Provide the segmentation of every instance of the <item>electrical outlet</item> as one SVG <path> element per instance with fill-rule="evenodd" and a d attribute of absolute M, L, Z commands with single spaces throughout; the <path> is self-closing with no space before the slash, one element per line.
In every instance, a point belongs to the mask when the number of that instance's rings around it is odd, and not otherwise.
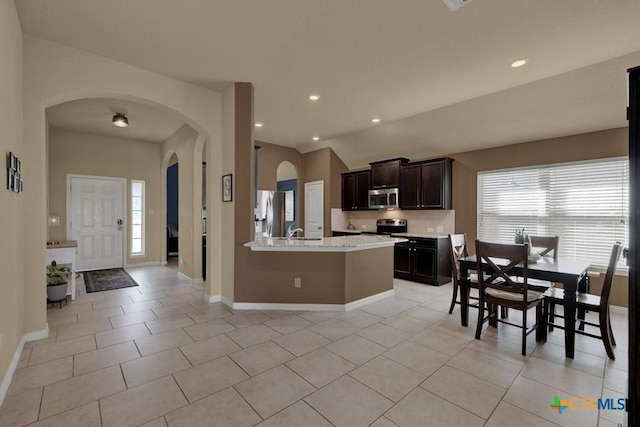
<path fill-rule="evenodd" d="M 444 231 L 444 227 L 442 226 L 438 226 L 437 225 L 436 230 L 439 233 L 443 233 Z"/>
<path fill-rule="evenodd" d="M 301 288 L 301 278 L 296 277 L 295 279 L 294 277 L 294 287 L 297 288 Z"/>
<path fill-rule="evenodd" d="M 427 232 L 431 233 L 432 232 L 435 230 L 431 227 L 428 227 L 427 230 Z"/>

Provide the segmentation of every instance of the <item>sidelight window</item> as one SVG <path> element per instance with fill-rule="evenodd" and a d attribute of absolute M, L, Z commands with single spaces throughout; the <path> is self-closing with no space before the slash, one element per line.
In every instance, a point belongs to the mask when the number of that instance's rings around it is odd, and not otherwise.
<path fill-rule="evenodd" d="M 605 271 L 612 246 L 617 240 L 627 245 L 629 230 L 629 176 L 628 157 L 586 162 L 566 163 L 526 168 L 479 172 L 477 186 L 477 215 L 478 239 L 487 241 L 508 243 L 513 242 L 516 229 L 524 228 L 527 235 L 560 235 L 559 257 L 574 258 L 591 262 L 594 270 Z M 627 271 L 626 263 L 621 259 L 618 271 Z"/>
<path fill-rule="evenodd" d="M 145 202 L 144 198 L 145 182 L 143 181 L 131 180 L 131 248 L 130 252 L 131 256 L 142 256 L 145 254 L 144 221 L 144 206 Z"/>

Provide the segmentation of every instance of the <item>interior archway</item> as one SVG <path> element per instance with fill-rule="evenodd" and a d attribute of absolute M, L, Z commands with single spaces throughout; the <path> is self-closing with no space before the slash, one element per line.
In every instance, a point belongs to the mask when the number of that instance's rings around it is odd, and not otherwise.
<path fill-rule="evenodd" d="M 297 188 L 298 184 L 298 175 L 295 165 L 288 161 L 283 161 L 277 166 L 276 181 L 276 190 L 285 192 L 285 227 L 294 229 L 299 227 L 299 197 Z"/>

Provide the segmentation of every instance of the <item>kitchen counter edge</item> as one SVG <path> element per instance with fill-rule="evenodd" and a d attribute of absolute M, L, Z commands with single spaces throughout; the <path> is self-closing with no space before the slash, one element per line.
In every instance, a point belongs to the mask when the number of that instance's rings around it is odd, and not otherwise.
<path fill-rule="evenodd" d="M 355 235 L 350 236 L 332 237 L 325 237 L 318 240 L 295 240 L 287 241 L 286 239 L 270 238 L 265 238 L 243 244 L 249 248 L 253 251 L 292 252 L 349 252 L 388 247 L 392 247 L 397 243 L 406 242 L 407 238 L 401 237 L 397 238 L 372 235 L 365 236 Z"/>

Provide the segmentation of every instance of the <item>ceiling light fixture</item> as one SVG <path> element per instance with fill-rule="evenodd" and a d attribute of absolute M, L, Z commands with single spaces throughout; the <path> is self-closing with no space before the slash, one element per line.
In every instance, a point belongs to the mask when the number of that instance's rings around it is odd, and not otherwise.
<path fill-rule="evenodd" d="M 377 117 L 373 118 L 371 120 L 372 123 L 379 123 L 381 119 Z"/>
<path fill-rule="evenodd" d="M 510 66 L 513 68 L 519 68 L 523 66 L 528 63 L 528 58 L 519 58 L 515 60 L 513 60 L 510 64 Z"/>
<path fill-rule="evenodd" d="M 259 122 L 256 122 L 255 125 L 255 127 L 260 128 L 264 127 L 263 126 L 263 124 Z"/>
<path fill-rule="evenodd" d="M 313 94 L 309 96 L 309 100 L 314 101 L 316 101 L 320 99 L 319 95 Z"/>
<path fill-rule="evenodd" d="M 316 136 L 315 135 L 312 139 L 314 140 L 312 141 L 319 141 L 320 139 L 320 137 Z"/>
<path fill-rule="evenodd" d="M 129 123 L 128 119 L 125 114 L 121 113 L 117 113 L 113 116 L 112 120 L 112 124 L 118 127 L 126 127 L 130 124 Z"/>

